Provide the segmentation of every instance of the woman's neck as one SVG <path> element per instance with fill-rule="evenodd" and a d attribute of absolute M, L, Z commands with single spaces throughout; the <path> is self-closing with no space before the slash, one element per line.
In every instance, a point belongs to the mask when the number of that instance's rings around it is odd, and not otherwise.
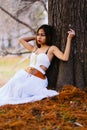
<path fill-rule="evenodd" d="M 41 48 L 45 49 L 45 48 L 49 47 L 49 46 L 45 44 L 46 45 L 41 45 Z"/>

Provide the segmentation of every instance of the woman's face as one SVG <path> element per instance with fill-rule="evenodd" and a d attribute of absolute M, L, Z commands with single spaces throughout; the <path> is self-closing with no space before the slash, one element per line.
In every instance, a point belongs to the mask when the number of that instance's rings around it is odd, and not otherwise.
<path fill-rule="evenodd" d="M 39 45 L 47 44 L 46 43 L 46 37 L 45 33 L 43 29 L 39 29 L 38 33 L 37 31 L 36 40 Z"/>

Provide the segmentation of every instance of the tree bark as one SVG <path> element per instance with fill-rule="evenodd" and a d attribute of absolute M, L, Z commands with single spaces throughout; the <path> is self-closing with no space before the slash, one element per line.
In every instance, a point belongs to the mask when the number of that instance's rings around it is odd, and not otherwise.
<path fill-rule="evenodd" d="M 87 0 L 77 0 L 79 1 L 74 0 L 70 1 L 72 0 L 49 0 L 48 3 L 48 18 L 49 24 L 53 25 L 55 28 L 56 32 L 56 36 L 54 40 L 54 44 L 58 47 L 63 51 L 64 51 L 66 43 L 67 36 L 67 32 L 69 29 L 69 25 L 70 23 L 72 27 L 71 28 L 75 30 L 76 34 L 76 36 L 73 40 L 72 42 L 71 51 L 69 59 L 69 61 L 67 62 L 60 61 L 60 62 L 56 60 L 54 64 L 54 66 L 58 66 L 57 67 L 53 69 L 54 73 L 52 73 L 51 79 L 50 79 L 58 90 L 64 85 L 69 84 L 76 86 L 82 89 L 86 88 L 87 84 Z M 53 78 L 55 74 L 57 74 L 56 79 Z M 56 80 L 56 84 L 55 82 Z"/>

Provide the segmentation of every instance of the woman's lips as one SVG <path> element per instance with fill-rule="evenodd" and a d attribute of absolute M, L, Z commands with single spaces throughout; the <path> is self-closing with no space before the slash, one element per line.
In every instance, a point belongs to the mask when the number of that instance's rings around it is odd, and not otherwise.
<path fill-rule="evenodd" d="M 39 42 L 41 42 L 41 40 L 36 40 Z"/>

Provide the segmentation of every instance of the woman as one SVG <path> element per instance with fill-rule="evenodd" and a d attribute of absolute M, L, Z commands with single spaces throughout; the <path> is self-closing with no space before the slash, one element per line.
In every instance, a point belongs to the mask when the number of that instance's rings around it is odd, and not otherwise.
<path fill-rule="evenodd" d="M 31 52 L 30 62 L 29 67 L 28 66 L 25 70 L 21 70 L 16 73 L 8 82 L 9 83 L 5 84 L 1 89 L 0 87 L 0 105 L 11 104 L 18 104 L 22 103 L 31 102 L 43 99 L 44 98 L 53 96 L 58 95 L 58 92 L 57 92 L 53 90 L 49 90 L 47 89 L 48 81 L 46 76 L 45 75 L 46 71 L 49 67 L 54 56 L 55 56 L 61 60 L 66 61 L 69 59 L 70 50 L 71 42 L 72 38 L 76 35 L 75 34 L 74 30 L 70 29 L 68 32 L 68 34 L 66 46 L 64 53 L 59 50 L 60 49 L 53 45 L 52 46 L 53 31 L 52 27 L 49 25 L 42 25 L 37 31 L 37 32 L 36 36 L 31 37 L 27 37 L 19 39 L 19 42 L 27 49 Z M 31 40 L 36 40 L 37 45 L 34 46 L 28 43 L 29 41 L 33 41 Z"/>

